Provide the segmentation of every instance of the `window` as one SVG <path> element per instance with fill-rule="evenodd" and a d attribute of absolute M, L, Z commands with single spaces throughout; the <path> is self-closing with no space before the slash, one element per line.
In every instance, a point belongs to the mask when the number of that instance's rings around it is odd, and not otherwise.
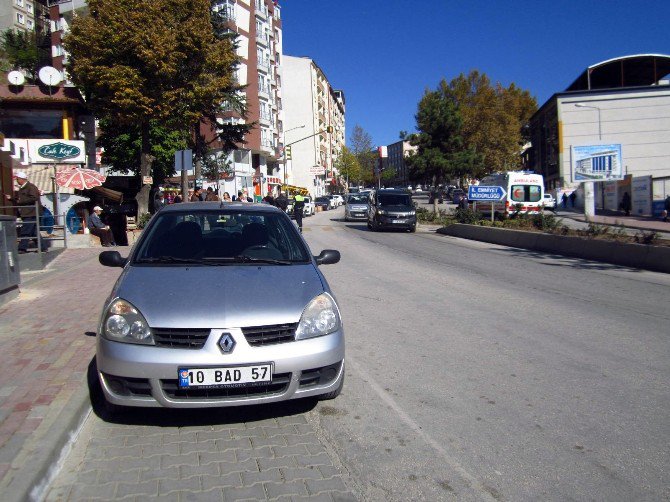
<path fill-rule="evenodd" d="M 34 30 L 34 22 L 32 20 L 28 19 L 26 25 L 28 29 L 33 30 Z"/>
<path fill-rule="evenodd" d="M 24 0 L 15 0 L 15 4 L 20 7 L 23 7 L 24 5 Z"/>
<path fill-rule="evenodd" d="M 541 195 L 541 187 L 538 185 L 512 185 L 511 190 L 511 197 L 512 201 L 517 202 L 536 202 L 540 201 Z"/>
<path fill-rule="evenodd" d="M 16 15 L 16 19 L 19 24 L 25 24 L 25 18 L 24 14 L 20 13 L 17 13 Z"/>
<path fill-rule="evenodd" d="M 32 3 L 28 2 L 26 4 L 26 8 L 29 13 L 32 14 L 34 13 L 34 8 Z"/>

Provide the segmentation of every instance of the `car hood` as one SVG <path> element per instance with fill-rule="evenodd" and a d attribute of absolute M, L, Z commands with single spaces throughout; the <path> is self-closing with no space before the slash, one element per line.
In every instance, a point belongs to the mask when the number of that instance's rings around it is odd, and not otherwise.
<path fill-rule="evenodd" d="M 411 206 L 397 205 L 391 205 L 387 206 L 381 206 L 380 209 L 382 209 L 386 211 L 395 212 L 408 212 L 413 211 L 416 209 L 415 208 Z"/>
<path fill-rule="evenodd" d="M 122 298 L 133 304 L 144 316 L 150 326 L 155 327 L 227 328 L 245 326 L 258 326 L 298 322 L 303 311 L 309 301 L 326 290 L 326 281 L 312 263 L 303 265 L 277 266 L 270 265 L 252 266 L 225 265 L 216 267 L 206 266 L 182 267 L 160 266 L 132 266 L 127 268 L 118 281 L 112 296 Z"/>

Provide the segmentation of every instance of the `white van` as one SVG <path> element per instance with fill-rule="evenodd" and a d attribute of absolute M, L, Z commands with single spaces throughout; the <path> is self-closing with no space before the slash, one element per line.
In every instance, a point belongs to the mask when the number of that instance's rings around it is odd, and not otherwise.
<path fill-rule="evenodd" d="M 499 202 L 492 202 L 476 201 L 476 209 L 484 213 L 490 212 L 492 203 L 495 214 L 506 217 L 513 213 L 532 214 L 539 214 L 543 213 L 544 195 L 544 183 L 542 175 L 523 172 L 510 172 L 493 174 L 482 179 L 478 186 L 501 186 L 507 195 Z"/>

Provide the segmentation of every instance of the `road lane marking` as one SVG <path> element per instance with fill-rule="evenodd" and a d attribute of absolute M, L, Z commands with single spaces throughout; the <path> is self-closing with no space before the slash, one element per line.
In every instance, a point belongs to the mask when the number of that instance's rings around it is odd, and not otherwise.
<path fill-rule="evenodd" d="M 455 460 L 448 453 L 440 444 L 426 433 L 400 406 L 359 364 L 349 355 L 347 357 L 347 363 L 368 382 L 374 391 L 391 409 L 395 411 L 402 421 L 409 427 L 441 456 L 444 461 L 474 489 L 483 500 L 493 502 L 497 501 L 486 488 L 471 474 Z"/>

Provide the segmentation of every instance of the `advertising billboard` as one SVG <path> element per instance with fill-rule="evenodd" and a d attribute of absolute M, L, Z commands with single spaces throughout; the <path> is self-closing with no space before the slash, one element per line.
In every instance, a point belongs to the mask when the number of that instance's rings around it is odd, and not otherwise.
<path fill-rule="evenodd" d="M 574 182 L 619 180 L 623 178 L 621 144 L 610 144 L 606 145 L 597 145 L 571 146 L 571 161 L 572 181 Z"/>

